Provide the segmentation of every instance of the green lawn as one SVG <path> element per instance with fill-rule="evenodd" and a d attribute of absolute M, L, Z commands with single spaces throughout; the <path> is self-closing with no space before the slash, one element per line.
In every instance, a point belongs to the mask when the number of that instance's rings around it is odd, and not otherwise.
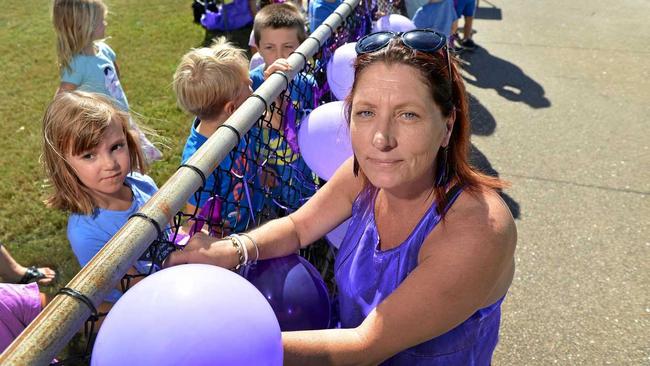
<path fill-rule="evenodd" d="M 59 272 L 59 283 L 41 290 L 51 293 L 68 282 L 78 272 L 79 267 L 69 247 L 65 234 L 67 218 L 65 213 L 46 208 L 42 202 L 48 190 L 39 159 L 41 148 L 41 121 L 44 110 L 59 84 L 55 53 L 55 38 L 51 23 L 51 1 L 32 0 L 28 1 L 5 1 L 0 16 L 0 124 L 0 163 L 2 170 L 0 177 L 0 238 L 18 261 L 25 265 L 49 265 Z M 190 48 L 199 46 L 203 39 L 202 27 L 192 23 L 191 1 L 165 0 L 107 0 L 110 12 L 106 34 L 111 37 L 107 41 L 116 52 L 121 73 L 121 80 L 133 111 L 140 116 L 139 121 L 156 130 L 161 137 L 152 140 L 165 143 L 164 160 L 153 164 L 150 174 L 161 186 L 180 163 L 180 153 L 187 135 L 189 120 L 176 106 L 171 86 L 172 76 L 179 58 Z"/>

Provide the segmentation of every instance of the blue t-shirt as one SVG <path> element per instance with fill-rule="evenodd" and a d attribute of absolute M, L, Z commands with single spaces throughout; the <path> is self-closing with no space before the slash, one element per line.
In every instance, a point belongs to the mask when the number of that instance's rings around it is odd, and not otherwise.
<path fill-rule="evenodd" d="M 199 195 L 192 195 L 188 202 L 200 210 L 214 192 L 222 201 L 221 218 L 225 224 L 236 232 L 245 231 L 249 226 L 259 223 L 255 215 L 261 211 L 264 197 L 257 173 L 257 168 L 255 156 L 255 149 L 257 145 L 255 137 L 259 134 L 253 129 L 240 140 L 238 146 L 227 155 L 214 172 L 206 177 L 206 185 Z M 196 130 L 200 121 L 197 117 L 192 124 L 189 135 L 182 154 L 182 164 L 186 163 L 190 158 L 208 139 Z"/>
<path fill-rule="evenodd" d="M 457 18 L 456 11 L 452 0 L 444 0 L 437 2 L 431 2 L 419 8 L 415 13 L 412 20 L 416 27 L 417 28 L 426 28 L 435 30 L 443 34 L 448 38 L 450 37 L 452 24 Z"/>
<path fill-rule="evenodd" d="M 314 32 L 314 30 L 324 22 L 328 16 L 332 14 L 340 4 L 341 4 L 342 0 L 335 0 L 331 2 L 326 0 L 313 0 L 309 2 L 308 13 L 310 32 Z"/>
<path fill-rule="evenodd" d="M 260 132 L 260 159 L 266 161 L 266 163 L 274 168 L 278 181 L 272 191 L 276 204 L 267 199 L 267 203 L 273 210 L 279 205 L 287 207 L 290 211 L 294 211 L 305 203 L 307 199 L 315 193 L 317 186 L 315 177 L 298 152 L 292 150 L 285 138 L 284 133 L 274 129 L 262 128 Z M 315 79 L 310 75 L 302 73 L 295 76 L 289 87 L 291 99 L 297 111 L 296 116 L 297 129 L 304 116 L 311 112 L 313 105 L 313 91 L 316 84 Z M 264 81 L 264 64 L 250 71 L 250 77 L 255 91 Z"/>
<path fill-rule="evenodd" d="M 64 69 L 61 77 L 61 81 L 77 85 L 78 89 L 83 91 L 103 94 L 110 97 L 115 100 L 121 109 L 125 111 L 129 111 L 129 105 L 117 75 L 115 65 L 116 53 L 105 43 L 98 40 L 95 44 L 97 51 L 95 55 L 90 55 L 78 54 L 74 55 L 69 69 Z"/>
<path fill-rule="evenodd" d="M 158 189 L 154 181 L 148 176 L 134 172 L 126 177 L 125 184 L 130 187 L 133 195 L 132 203 L 128 210 L 119 211 L 97 208 L 92 215 L 72 214 L 68 217 L 67 236 L 77 260 L 82 267 L 88 263 L 127 221 L 131 215 L 135 213 L 156 193 Z M 151 265 L 150 261 L 138 260 L 134 266 L 139 273 L 148 273 Z M 104 301 L 116 302 L 122 294 L 119 290 L 113 289 Z"/>

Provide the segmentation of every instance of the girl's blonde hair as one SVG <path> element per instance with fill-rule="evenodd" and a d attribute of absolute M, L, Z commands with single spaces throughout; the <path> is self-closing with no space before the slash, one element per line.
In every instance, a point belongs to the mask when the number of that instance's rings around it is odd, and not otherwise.
<path fill-rule="evenodd" d="M 238 92 L 243 81 L 248 79 L 248 61 L 245 52 L 227 41 L 225 37 L 220 37 L 208 48 L 193 49 L 183 56 L 173 76 L 173 88 L 176 95 L 178 105 L 187 112 L 197 116 L 201 119 L 207 119 L 212 118 L 219 114 L 226 103 L 236 98 Z"/>
<path fill-rule="evenodd" d="M 45 200 L 46 206 L 63 210 L 87 215 L 92 214 L 96 206 L 89 189 L 79 179 L 75 171 L 66 159 L 66 156 L 76 156 L 93 149 L 100 144 L 105 131 L 110 125 L 112 121 L 117 121 L 120 125 L 125 136 L 129 150 L 131 171 L 145 172 L 146 164 L 136 133 L 129 129 L 129 114 L 120 109 L 107 97 L 101 94 L 76 91 L 59 93 L 49 105 L 43 119 L 43 153 L 42 160 L 45 172 L 54 188 L 53 194 Z"/>
<path fill-rule="evenodd" d="M 52 13 L 53 23 L 57 38 L 57 54 L 60 71 L 70 67 L 74 54 L 82 53 L 83 49 L 92 44 L 93 40 L 93 33 L 98 25 L 106 16 L 108 11 L 106 5 L 100 0 L 55 0 Z"/>

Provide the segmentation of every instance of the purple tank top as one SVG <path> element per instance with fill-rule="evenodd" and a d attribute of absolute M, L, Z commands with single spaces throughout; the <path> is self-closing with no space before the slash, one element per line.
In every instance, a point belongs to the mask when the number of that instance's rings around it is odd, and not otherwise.
<path fill-rule="evenodd" d="M 417 265 L 418 254 L 424 240 L 441 219 L 434 202 L 405 241 L 395 248 L 383 251 L 379 249 L 379 238 L 374 215 L 374 204 L 378 190 L 373 187 L 363 189 L 353 204 L 351 221 L 348 230 L 337 255 L 335 266 L 335 276 L 339 291 L 339 300 L 341 328 L 356 328 L 376 306 L 395 290 Z M 476 312 L 464 322 L 446 333 L 398 353 L 386 361 L 381 365 L 407 365 L 411 366 L 424 365 L 489 365 L 498 340 L 502 298 L 495 303 Z M 451 189 L 447 210 L 459 195 L 462 189 Z"/>

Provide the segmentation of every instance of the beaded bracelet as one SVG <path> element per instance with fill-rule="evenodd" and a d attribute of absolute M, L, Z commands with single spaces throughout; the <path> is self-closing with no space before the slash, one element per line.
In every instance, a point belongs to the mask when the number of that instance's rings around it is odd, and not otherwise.
<path fill-rule="evenodd" d="M 226 237 L 230 239 L 238 254 L 238 263 L 235 267 L 234 270 L 238 270 L 245 262 L 244 261 L 243 250 L 242 252 L 241 244 L 237 241 L 231 236 Z"/>
<path fill-rule="evenodd" d="M 235 241 L 236 241 L 241 248 L 242 250 L 243 257 L 243 261 L 240 261 L 239 267 L 244 266 L 248 264 L 248 258 L 249 260 L 248 252 L 247 248 L 239 235 L 235 234 L 230 235 L 231 239 Z"/>
<path fill-rule="evenodd" d="M 251 261 L 253 263 L 258 261 L 259 259 L 259 248 L 255 240 L 249 234 L 245 233 L 241 233 L 240 235 L 245 237 L 249 239 L 252 242 L 256 252 L 256 255 L 255 260 Z"/>

